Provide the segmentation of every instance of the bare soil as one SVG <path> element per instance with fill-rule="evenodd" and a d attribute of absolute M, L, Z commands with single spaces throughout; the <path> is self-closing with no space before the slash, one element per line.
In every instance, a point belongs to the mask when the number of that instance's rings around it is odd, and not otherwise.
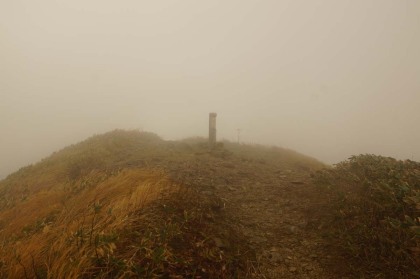
<path fill-rule="evenodd" d="M 310 213 L 320 196 L 310 178 L 310 170 L 289 168 L 261 160 L 234 155 L 229 152 L 222 150 L 218 152 L 196 152 L 184 160 L 169 161 L 161 162 L 157 164 L 169 170 L 175 180 L 192 186 L 200 191 L 203 198 L 209 198 L 219 201 L 217 206 L 223 213 L 224 225 L 232 227 L 240 234 L 244 236 L 245 241 L 243 245 L 248 264 L 243 273 L 243 277 L 254 278 L 354 278 L 346 261 L 341 257 L 339 252 L 330 249 L 328 243 L 328 238 L 321 236 L 318 220 L 313 220 Z M 231 240 L 218 237 L 215 241 L 222 247 Z"/>

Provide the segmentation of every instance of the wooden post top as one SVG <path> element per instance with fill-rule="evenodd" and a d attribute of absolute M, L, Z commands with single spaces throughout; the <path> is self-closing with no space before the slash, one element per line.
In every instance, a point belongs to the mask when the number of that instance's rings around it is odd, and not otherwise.
<path fill-rule="evenodd" d="M 216 118 L 217 114 L 213 112 L 214 113 L 209 113 L 209 143 L 210 147 L 214 147 L 216 143 Z"/>

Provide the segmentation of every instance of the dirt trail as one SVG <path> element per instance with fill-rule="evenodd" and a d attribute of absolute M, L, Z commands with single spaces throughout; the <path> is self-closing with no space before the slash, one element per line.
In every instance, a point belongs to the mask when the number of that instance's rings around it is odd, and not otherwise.
<path fill-rule="evenodd" d="M 171 164 L 170 168 L 174 176 L 179 180 L 198 186 L 203 195 L 216 196 L 222 201 L 225 215 L 234 228 L 246 237 L 248 244 L 255 252 L 257 260 L 252 265 L 252 270 L 248 275 L 252 278 L 345 278 L 325 267 L 330 265 L 333 259 L 325 247 L 323 240 L 315 231 L 307 229 L 310 221 L 305 213 L 310 203 L 311 180 L 308 171 L 287 169 L 261 161 L 232 156 L 226 157 L 222 154 L 204 154 L 196 155 L 181 163 Z"/>
<path fill-rule="evenodd" d="M 237 187 L 231 191 L 220 190 L 220 195 L 225 197 L 228 203 L 227 209 L 236 227 L 246 235 L 257 254 L 257 262 L 254 266 L 255 270 L 254 275 L 258 278 L 334 278 L 322 268 L 319 261 L 328 258 L 321 245 L 322 239 L 306 230 L 308 221 L 302 212 L 305 208 L 305 200 L 296 193 L 292 188 L 297 187 L 303 187 L 308 180 L 296 173 L 290 173 L 284 176 L 284 179 L 277 182 L 264 182 L 253 185 L 250 179 L 249 185 Z"/>

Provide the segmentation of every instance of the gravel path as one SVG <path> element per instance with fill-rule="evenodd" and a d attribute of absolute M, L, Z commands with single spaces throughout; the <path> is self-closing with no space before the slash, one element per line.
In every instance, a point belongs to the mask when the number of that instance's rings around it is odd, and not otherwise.
<path fill-rule="evenodd" d="M 187 160 L 176 162 L 167 166 L 177 180 L 194 185 L 199 188 L 203 195 L 215 196 L 222 201 L 225 214 L 231 225 L 245 236 L 256 257 L 250 264 L 251 270 L 247 273 L 250 278 L 347 278 L 337 274 L 337 268 L 326 268 L 339 260 L 326 249 L 325 240 L 313 229 L 309 229 L 310 220 L 306 213 L 311 202 L 311 193 L 313 189 L 308 171 L 284 169 L 275 165 L 231 155 L 204 153 L 193 156 Z"/>

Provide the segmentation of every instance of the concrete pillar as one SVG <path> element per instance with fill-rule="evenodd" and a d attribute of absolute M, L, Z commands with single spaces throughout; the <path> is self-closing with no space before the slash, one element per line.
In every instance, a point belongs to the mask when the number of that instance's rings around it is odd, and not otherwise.
<path fill-rule="evenodd" d="M 217 113 L 210 113 L 209 116 L 209 143 L 210 147 L 214 147 L 216 143 L 216 121 Z"/>

